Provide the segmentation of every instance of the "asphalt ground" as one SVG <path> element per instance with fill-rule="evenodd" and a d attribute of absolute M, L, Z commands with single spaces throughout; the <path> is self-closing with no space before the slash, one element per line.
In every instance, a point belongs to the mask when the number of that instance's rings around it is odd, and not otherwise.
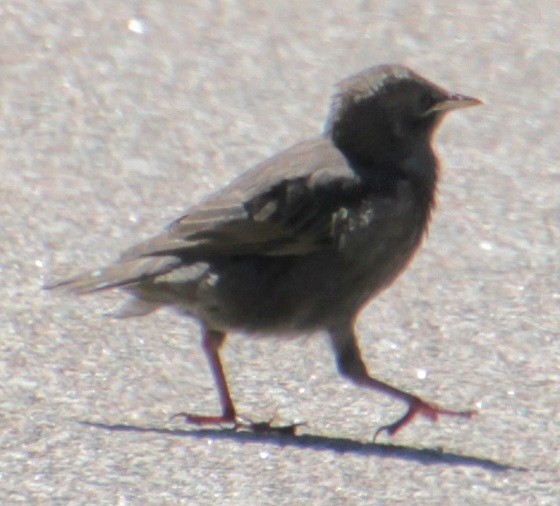
<path fill-rule="evenodd" d="M 560 168 L 559 115 L 560 10 L 553 0 L 531 2 L 363 1 L 80 1 L 0 1 L 0 217 L 1 223 L 0 264 L 3 310 L 0 314 L 0 496 L 2 504 L 150 504 L 303 505 L 313 504 L 556 505 L 560 503 L 559 325 Z M 451 90 L 482 98 L 486 105 L 449 115 L 435 142 L 444 167 L 438 209 L 423 249 L 398 282 L 362 312 L 358 325 L 364 355 L 376 376 L 449 407 L 479 409 L 474 419 L 416 420 L 394 437 L 371 442 L 374 429 L 399 417 L 405 406 L 382 395 L 358 389 L 338 376 L 324 335 L 303 336 L 288 340 L 231 337 L 223 353 L 238 410 L 254 419 L 306 422 L 296 437 L 238 432 L 220 428 L 201 430 L 169 417 L 179 411 L 218 412 L 217 398 L 199 342 L 197 323 L 165 311 L 142 319 L 116 320 L 107 317 L 125 297 L 112 292 L 78 299 L 41 291 L 42 284 L 110 262 L 126 247 L 153 234 L 192 205 L 265 157 L 321 131 L 334 82 L 374 63 L 401 62 Z"/>

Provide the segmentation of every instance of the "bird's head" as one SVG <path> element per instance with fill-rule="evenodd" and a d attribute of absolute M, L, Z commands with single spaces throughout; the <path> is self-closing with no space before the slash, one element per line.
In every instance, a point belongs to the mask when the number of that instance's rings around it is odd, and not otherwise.
<path fill-rule="evenodd" d="M 427 80 L 406 67 L 399 65 L 382 65 L 367 69 L 340 82 L 333 100 L 325 132 L 349 160 L 362 165 L 399 163 L 414 154 L 419 150 L 429 150 L 431 138 L 438 124 L 448 111 L 480 104 L 480 100 L 468 96 L 451 93 Z"/>

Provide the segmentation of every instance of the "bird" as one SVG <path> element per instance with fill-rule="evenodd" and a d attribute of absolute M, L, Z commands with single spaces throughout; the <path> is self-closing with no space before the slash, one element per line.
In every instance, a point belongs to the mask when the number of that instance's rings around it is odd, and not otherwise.
<path fill-rule="evenodd" d="M 354 324 L 361 310 L 405 270 L 423 241 L 435 207 L 440 168 L 432 143 L 436 131 L 447 112 L 483 103 L 479 99 L 445 90 L 402 64 L 389 64 L 372 66 L 338 82 L 322 135 L 296 144 L 258 164 L 186 212 L 157 235 L 125 250 L 114 264 L 44 287 L 82 294 L 117 288 L 131 295 L 118 317 L 142 316 L 166 306 L 201 323 L 201 343 L 219 396 L 221 414 L 177 413 L 187 423 L 197 425 L 231 425 L 257 430 L 274 430 L 271 423 L 244 422 L 233 403 L 220 353 L 229 332 L 241 332 L 248 336 L 281 336 L 322 331 L 334 354 L 338 372 L 356 385 L 380 392 L 406 403 L 406 412 L 396 420 L 380 427 L 373 436 L 385 432 L 391 437 L 419 415 L 435 421 L 442 415 L 470 418 L 476 411 L 448 409 L 373 377 L 364 362 Z M 284 430 L 295 434 L 296 423 Z"/>

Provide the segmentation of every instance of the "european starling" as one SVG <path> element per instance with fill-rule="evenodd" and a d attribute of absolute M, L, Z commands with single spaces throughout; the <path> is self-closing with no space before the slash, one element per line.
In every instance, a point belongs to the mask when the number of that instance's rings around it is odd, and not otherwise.
<path fill-rule="evenodd" d="M 141 316 L 167 305 L 202 322 L 202 344 L 218 390 L 222 411 L 219 415 L 180 414 L 186 421 L 197 425 L 231 423 L 237 426 L 240 420 L 229 392 L 219 353 L 228 331 L 275 335 L 326 330 L 340 373 L 358 385 L 378 390 L 405 402 L 409 408 L 401 418 L 378 429 L 392 435 L 420 413 L 435 421 L 440 414 L 470 417 L 473 412 L 444 409 L 370 376 L 361 356 L 353 324 L 362 307 L 393 282 L 409 263 L 425 235 L 434 206 L 439 173 L 438 163 L 430 142 L 446 112 L 482 103 L 477 99 L 449 92 L 401 65 L 383 65 L 370 68 L 339 82 L 323 135 L 300 143 L 259 164 L 173 222 L 164 232 L 124 252 L 115 264 L 50 286 L 80 294 L 121 287 L 134 297 L 120 316 Z M 248 424 L 256 430 L 264 424 Z"/>

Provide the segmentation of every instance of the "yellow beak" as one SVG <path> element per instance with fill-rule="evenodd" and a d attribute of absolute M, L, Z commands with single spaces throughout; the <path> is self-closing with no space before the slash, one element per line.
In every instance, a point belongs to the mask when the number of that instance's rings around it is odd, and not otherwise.
<path fill-rule="evenodd" d="M 437 103 L 426 111 L 423 115 L 428 115 L 435 112 L 441 112 L 484 104 L 480 99 L 458 94 L 450 94 L 447 98 Z"/>

